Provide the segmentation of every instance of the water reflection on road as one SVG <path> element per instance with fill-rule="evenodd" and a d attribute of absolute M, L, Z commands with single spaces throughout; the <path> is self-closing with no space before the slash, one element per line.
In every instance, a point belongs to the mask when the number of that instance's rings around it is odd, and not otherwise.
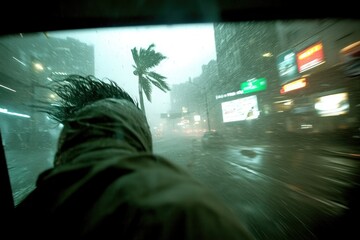
<path fill-rule="evenodd" d="M 328 239 L 338 233 L 344 234 L 343 238 L 349 239 L 357 228 L 360 200 L 359 196 L 360 182 L 360 160 L 356 158 L 356 154 L 347 157 L 338 149 L 331 151 L 335 154 L 329 154 L 329 148 L 333 149 L 337 146 L 327 146 L 323 149 L 317 145 L 305 144 L 290 144 L 286 142 L 270 142 L 266 143 L 237 141 L 231 141 L 222 146 L 207 148 L 202 145 L 199 137 L 195 137 L 180 135 L 170 135 L 154 140 L 154 151 L 186 169 L 197 179 L 216 193 L 225 201 L 254 236 L 258 239 Z M 26 194 L 34 188 L 36 179 L 39 173 L 52 166 L 52 161 L 55 148 L 20 151 L 6 151 L 15 202 L 19 202 Z M 351 217 L 358 218 L 352 222 Z"/>
<path fill-rule="evenodd" d="M 185 167 L 200 181 L 219 194 L 238 215 L 241 220 L 258 239 L 316 239 L 325 238 L 344 230 L 339 227 L 338 231 L 331 229 L 333 223 L 341 220 L 351 210 L 350 206 L 356 199 L 354 193 L 359 187 L 360 161 L 343 157 L 321 154 L 318 146 L 278 144 L 271 143 L 265 144 L 243 144 L 239 142 L 233 142 L 218 148 L 204 148 L 199 141 L 192 139 L 191 152 L 174 146 L 187 146 L 190 141 L 186 141 L 182 136 L 154 144 L 161 145 L 161 149 L 171 149 L 171 153 L 163 150 L 162 154 Z M 187 159 L 185 163 L 183 158 Z"/>

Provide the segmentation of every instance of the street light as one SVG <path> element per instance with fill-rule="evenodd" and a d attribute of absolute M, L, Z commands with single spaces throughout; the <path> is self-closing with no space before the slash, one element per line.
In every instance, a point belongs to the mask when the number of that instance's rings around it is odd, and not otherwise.
<path fill-rule="evenodd" d="M 205 88 L 193 82 L 191 78 L 189 78 L 189 83 L 192 84 L 197 87 L 203 90 L 204 91 L 204 95 L 206 108 L 206 116 L 207 120 L 206 118 L 207 123 L 208 131 L 211 131 L 210 123 L 209 112 L 208 101 L 207 96 L 207 92 Z"/>

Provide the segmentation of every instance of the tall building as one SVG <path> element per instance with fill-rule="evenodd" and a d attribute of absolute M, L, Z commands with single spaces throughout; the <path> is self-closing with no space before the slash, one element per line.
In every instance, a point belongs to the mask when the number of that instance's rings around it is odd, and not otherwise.
<path fill-rule="evenodd" d="M 360 101 L 357 90 L 359 87 L 352 78 L 359 76 L 358 57 L 360 42 L 360 29 L 358 23 L 350 20 L 326 19 L 325 20 L 281 21 L 266 22 L 220 23 L 214 24 L 215 39 L 220 87 L 217 88 L 219 102 L 222 106 L 237 107 L 239 112 L 246 112 L 246 107 L 239 107 L 239 105 L 251 105 L 250 102 L 256 99 L 261 118 L 252 121 L 251 126 L 281 126 L 281 131 L 301 131 L 306 128 L 316 132 L 322 132 L 325 128 L 333 130 L 336 125 L 342 128 L 346 127 L 344 122 L 354 123 L 359 121 L 357 106 Z M 354 114 L 345 114 L 343 118 L 327 117 L 320 114 L 317 103 L 323 97 L 338 93 L 345 94 L 350 106 L 349 112 Z M 245 126 L 247 121 L 243 119 L 224 119 L 224 126 Z M 260 83 L 266 83 L 266 87 L 259 89 Z M 259 90 L 248 92 L 250 86 Z M 245 101 L 246 96 L 252 97 L 251 101 Z M 300 91 L 295 89 L 301 87 Z M 258 121 L 265 118 L 265 121 Z"/>
<path fill-rule="evenodd" d="M 219 75 L 219 81 L 221 82 L 222 88 L 219 89 L 217 94 L 223 94 L 240 90 L 240 84 L 251 79 L 263 78 L 267 79 L 268 90 L 273 90 L 277 77 L 275 56 L 279 53 L 279 47 L 277 39 L 276 26 L 275 22 L 244 22 L 240 24 L 236 23 L 214 23 L 214 29 L 216 50 Z"/>
<path fill-rule="evenodd" d="M 171 105 L 171 113 L 181 113 L 180 115 L 188 124 L 190 128 L 205 129 L 203 130 L 217 129 L 220 122 L 220 117 L 221 117 L 218 106 L 216 106 L 217 102 L 215 100 L 217 84 L 219 79 L 218 74 L 217 64 L 216 60 L 212 60 L 202 66 L 202 71 L 199 76 L 189 77 L 188 81 L 180 84 L 174 85 L 170 93 Z"/>
<path fill-rule="evenodd" d="M 222 123 L 218 126 L 223 130 L 235 135 L 242 134 L 246 131 L 252 132 L 252 128 L 257 125 L 261 125 L 259 116 L 267 113 L 273 98 L 278 95 L 278 77 L 276 65 L 276 56 L 279 54 L 280 50 L 276 28 L 276 22 L 260 22 L 224 23 L 214 23 L 214 30 L 219 78 L 215 88 L 217 105 L 218 110 L 222 116 L 218 118 Z"/>
<path fill-rule="evenodd" d="M 2 132 L 18 131 L 40 131 L 49 127 L 48 120 L 45 114 L 35 110 L 32 106 L 40 101 L 49 102 L 53 101 L 55 96 L 50 93 L 45 87 L 59 76 L 64 76 L 68 74 L 79 74 L 94 75 L 94 46 L 79 41 L 71 38 L 64 39 L 48 37 L 45 33 L 37 33 L 35 34 L 26 34 L 25 38 L 23 34 L 5 36 L 0 39 L 0 108 L 1 128 Z M 26 134 L 28 138 L 32 134 Z"/>
<path fill-rule="evenodd" d="M 279 71 L 279 91 L 281 95 L 274 104 L 274 109 L 281 113 L 284 127 L 288 132 L 333 133 L 357 134 L 360 121 L 360 111 L 358 106 L 360 102 L 359 67 L 360 39 L 360 27 L 359 22 L 350 20 L 328 19 L 324 20 L 282 21 L 277 22 L 277 29 L 281 51 L 277 60 L 277 67 Z"/>
<path fill-rule="evenodd" d="M 22 34 L 4 37 L 0 41 L 0 82 L 1 86 L 0 91 L 1 108 L 5 107 L 25 110 L 26 106 L 22 103 L 28 103 L 36 99 L 42 99 L 40 85 L 45 85 L 57 77 L 69 74 L 94 74 L 94 46 L 86 44 L 72 38 L 62 39 L 48 37 L 42 33 L 28 35 L 24 38 Z"/>

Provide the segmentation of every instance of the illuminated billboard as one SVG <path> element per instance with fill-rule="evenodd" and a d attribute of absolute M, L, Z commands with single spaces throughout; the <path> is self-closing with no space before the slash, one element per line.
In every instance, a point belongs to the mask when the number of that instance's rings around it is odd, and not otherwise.
<path fill-rule="evenodd" d="M 320 97 L 315 100 L 315 106 L 314 106 L 317 112 L 321 117 L 334 116 L 345 114 L 349 112 L 349 104 L 348 93 L 344 92 L 345 93 L 340 93 L 328 95 Z"/>
<path fill-rule="evenodd" d="M 280 80 L 280 84 L 282 85 L 298 77 L 299 76 L 296 61 L 296 55 L 294 51 L 290 50 L 288 50 L 278 55 L 277 60 L 277 67 L 279 75 Z"/>
<path fill-rule="evenodd" d="M 257 98 L 255 94 L 251 96 L 234 100 L 225 102 L 222 102 L 221 106 L 222 108 L 222 113 L 223 121 L 224 123 L 238 121 L 246 120 L 255 119 L 259 117 L 259 112 Z"/>
<path fill-rule="evenodd" d="M 297 64 L 299 73 L 301 73 L 317 66 L 323 63 L 324 63 L 324 57 L 323 46 L 321 42 L 317 42 L 319 43 L 314 44 L 299 52 L 296 55 Z"/>

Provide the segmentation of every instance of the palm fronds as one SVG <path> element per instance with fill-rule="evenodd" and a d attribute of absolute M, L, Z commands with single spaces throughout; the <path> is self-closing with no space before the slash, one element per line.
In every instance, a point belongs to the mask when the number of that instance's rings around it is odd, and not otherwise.
<path fill-rule="evenodd" d="M 160 64 L 160 62 L 167 58 L 163 54 L 154 50 L 155 45 L 151 44 L 147 49 L 141 48 L 138 50 L 135 48 L 131 49 L 132 54 L 135 64 L 134 68 L 140 73 L 136 75 L 139 75 L 143 74 L 146 72 L 150 69 Z"/>
<path fill-rule="evenodd" d="M 147 49 L 141 48 L 139 50 L 135 47 L 131 49 L 132 54 L 133 58 L 135 64 L 133 65 L 134 69 L 133 75 L 138 76 L 139 86 L 139 95 L 141 107 L 142 110 L 145 114 L 145 109 L 142 92 L 143 92 L 151 103 L 152 84 L 161 90 L 165 92 L 170 90 L 169 85 L 165 81 L 166 77 L 159 74 L 150 70 L 154 67 L 160 64 L 161 61 L 168 58 L 161 53 L 154 50 L 156 44 L 150 44 Z"/>

